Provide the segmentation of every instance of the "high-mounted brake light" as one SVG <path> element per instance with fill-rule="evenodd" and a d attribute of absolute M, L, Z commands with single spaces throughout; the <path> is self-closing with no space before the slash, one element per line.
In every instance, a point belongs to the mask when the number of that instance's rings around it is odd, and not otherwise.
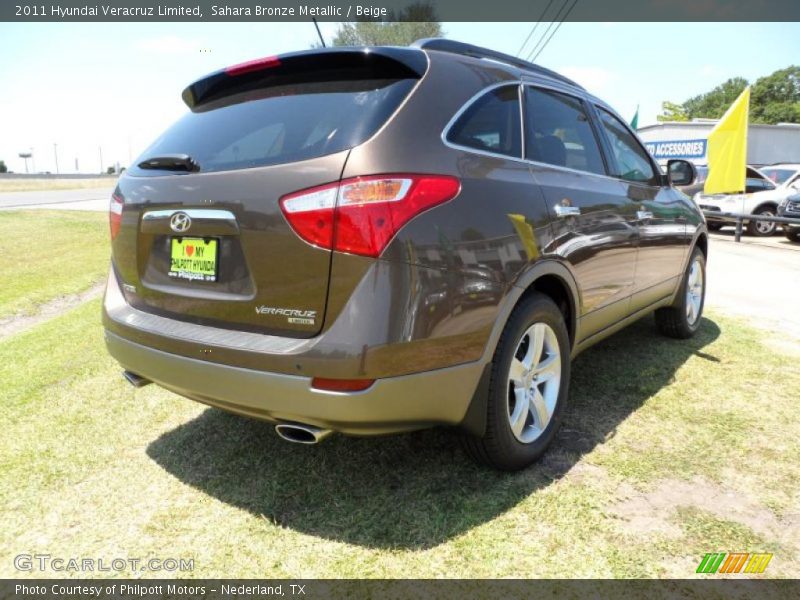
<path fill-rule="evenodd" d="M 230 76 L 235 76 L 244 74 L 265 69 L 277 67 L 281 64 L 280 59 L 276 56 L 270 56 L 244 62 L 242 63 L 225 68 L 225 73 Z"/>
<path fill-rule="evenodd" d="M 116 193 L 114 193 L 111 198 L 109 206 L 109 222 L 111 239 L 114 240 L 120 230 L 122 217 L 122 213 L 124 202 L 124 198 Z"/>
<path fill-rule="evenodd" d="M 393 174 L 352 178 L 290 194 L 281 198 L 280 205 L 287 220 L 300 237 L 313 245 L 342 252 L 374 257 L 379 256 L 397 232 L 410 220 L 425 211 L 454 198 L 460 190 L 460 181 L 455 177 L 436 175 Z"/>

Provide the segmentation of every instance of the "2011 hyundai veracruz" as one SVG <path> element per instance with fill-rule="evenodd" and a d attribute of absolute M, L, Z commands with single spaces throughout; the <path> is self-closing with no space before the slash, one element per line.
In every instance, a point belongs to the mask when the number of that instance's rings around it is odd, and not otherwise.
<path fill-rule="evenodd" d="M 275 422 L 279 435 L 294 442 L 314 443 L 332 432 L 360 435 L 385 434 L 444 424 L 463 428 L 469 454 L 501 470 L 522 469 L 542 454 L 560 426 L 568 394 L 571 359 L 588 346 L 653 310 L 660 330 L 680 339 L 694 334 L 703 311 L 707 233 L 703 216 L 689 198 L 671 186 L 689 184 L 695 175 L 691 163 L 672 161 L 665 176 L 627 125 L 609 106 L 557 73 L 496 52 L 447 40 L 424 40 L 408 48 L 387 47 L 319 49 L 257 60 L 221 70 L 188 86 L 182 96 L 191 111 L 165 132 L 120 179 L 109 208 L 113 256 L 103 310 L 107 346 L 134 385 L 154 382 L 181 395 L 229 411 Z"/>

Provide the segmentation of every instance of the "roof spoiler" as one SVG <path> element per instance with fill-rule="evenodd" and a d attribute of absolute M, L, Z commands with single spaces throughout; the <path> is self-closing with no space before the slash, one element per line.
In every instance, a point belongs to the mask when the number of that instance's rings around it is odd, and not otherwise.
<path fill-rule="evenodd" d="M 421 78 L 428 68 L 428 58 L 420 49 L 403 47 L 337 47 L 316 49 L 261 58 L 225 68 L 212 73 L 194 82 L 183 90 L 182 99 L 189 108 L 193 110 L 209 103 L 237 94 L 278 85 L 297 83 L 313 80 L 333 80 L 349 70 L 351 77 L 363 73 L 363 78 Z"/>
<path fill-rule="evenodd" d="M 572 80 L 553 71 L 517 57 L 474 45 L 442 38 L 426 38 L 415 41 L 411 46 L 424 50 L 431 50 L 496 61 L 530 72 L 548 77 L 566 84 L 583 90 L 584 88 Z"/>

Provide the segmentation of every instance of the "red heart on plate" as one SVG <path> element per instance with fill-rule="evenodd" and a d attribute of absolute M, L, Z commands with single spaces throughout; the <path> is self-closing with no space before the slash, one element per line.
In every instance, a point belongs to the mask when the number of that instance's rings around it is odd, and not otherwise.
<path fill-rule="evenodd" d="M 187 255 L 191 257 L 194 251 L 194 247 L 192 246 L 186 246 L 185 251 Z"/>

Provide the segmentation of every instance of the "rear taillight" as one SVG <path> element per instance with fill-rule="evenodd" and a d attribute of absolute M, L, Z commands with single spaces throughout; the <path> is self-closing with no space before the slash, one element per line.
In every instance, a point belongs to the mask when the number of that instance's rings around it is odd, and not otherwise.
<path fill-rule="evenodd" d="M 120 230 L 124 200 L 121 196 L 116 193 L 111 196 L 109 208 L 109 218 L 111 239 L 114 240 Z"/>
<path fill-rule="evenodd" d="M 359 177 L 300 191 L 280 198 L 280 206 L 288 222 L 300 237 L 313 245 L 342 252 L 377 257 L 403 225 L 422 212 L 454 198 L 460 190 L 460 180 L 451 176 L 430 175 L 395 174 Z"/>

